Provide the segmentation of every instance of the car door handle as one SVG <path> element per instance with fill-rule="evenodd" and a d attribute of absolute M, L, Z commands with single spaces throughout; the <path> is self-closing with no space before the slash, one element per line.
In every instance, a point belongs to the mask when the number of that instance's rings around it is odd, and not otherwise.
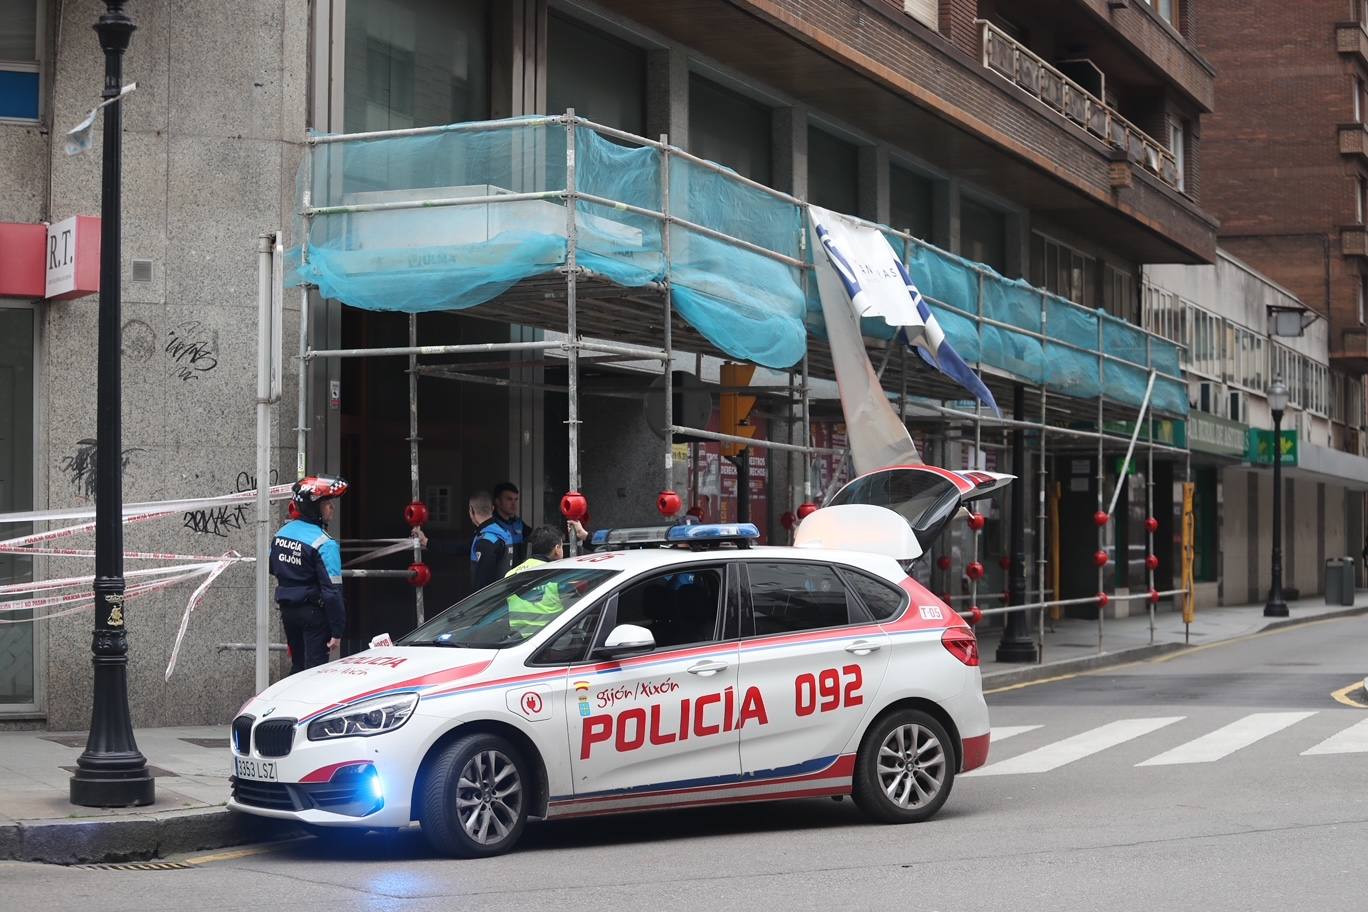
<path fill-rule="evenodd" d="M 876 642 L 865 640 L 857 640 L 848 644 L 844 647 L 847 652 L 862 656 L 875 652 L 880 648 L 880 644 Z"/>
<path fill-rule="evenodd" d="M 686 668 L 689 673 L 702 676 L 709 676 L 727 668 L 727 662 L 708 661 L 704 660 Z"/>

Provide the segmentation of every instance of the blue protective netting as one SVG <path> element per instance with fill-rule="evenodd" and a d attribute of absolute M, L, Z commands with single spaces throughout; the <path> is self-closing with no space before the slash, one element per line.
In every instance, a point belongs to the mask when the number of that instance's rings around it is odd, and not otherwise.
<path fill-rule="evenodd" d="M 563 121 L 527 118 L 425 134 L 312 145 L 297 188 L 316 207 L 341 207 L 311 218 L 306 258 L 295 248 L 288 263 L 290 284 L 314 284 L 323 295 L 362 309 L 413 312 L 466 309 L 488 302 L 527 278 L 553 272 L 567 261 L 567 132 Z M 669 279 L 678 314 L 727 355 L 774 368 L 788 368 L 801 359 L 809 332 L 824 337 L 820 306 L 800 266 L 692 228 L 697 225 L 798 262 L 811 263 L 803 207 L 682 156 L 670 155 L 667 189 L 660 149 L 621 145 L 584 126 L 575 127 L 575 189 L 612 202 L 578 201 L 574 210 L 577 263 L 622 286 L 637 287 Z M 1108 400 L 1139 406 L 1151 369 L 1179 376 L 1178 349 L 1100 311 L 1089 311 L 978 264 L 886 231 L 960 357 L 1070 396 L 1092 399 L 1105 387 Z M 399 201 L 503 196 L 541 193 L 537 199 L 357 212 L 352 206 Z M 1153 395 L 1153 408 L 1170 415 L 1188 412 L 1185 383 L 1159 377 Z M 664 212 L 667 192 L 673 222 L 666 231 L 661 219 L 629 211 L 620 204 Z M 865 320 L 866 335 L 890 339 L 894 331 L 880 320 Z M 1099 348 L 1121 362 L 1098 358 Z M 1003 325 L 979 324 L 978 315 Z"/>

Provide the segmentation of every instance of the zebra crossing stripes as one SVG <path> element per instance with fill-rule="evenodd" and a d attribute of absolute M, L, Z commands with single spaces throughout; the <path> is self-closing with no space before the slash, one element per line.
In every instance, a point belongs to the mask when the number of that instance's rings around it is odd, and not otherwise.
<path fill-rule="evenodd" d="M 1160 717 L 1118 720 L 1000 762 L 993 763 L 964 775 L 970 777 L 1048 772 L 1091 755 L 1150 733 L 1187 718 L 1183 716 Z"/>
<path fill-rule="evenodd" d="M 1275 712 L 1253 713 L 1220 728 L 1140 763 L 1135 766 L 1156 766 L 1214 762 L 1317 713 L 1313 711 L 1300 712 Z"/>
<path fill-rule="evenodd" d="M 991 728 L 990 737 L 990 744 L 994 745 L 1013 737 L 1022 734 L 1039 729 L 1043 725 L 1020 725 L 1016 726 L 995 726 Z"/>
<path fill-rule="evenodd" d="M 1368 752 L 1368 719 L 1364 719 L 1350 726 L 1307 750 L 1302 752 L 1302 756 Z"/>

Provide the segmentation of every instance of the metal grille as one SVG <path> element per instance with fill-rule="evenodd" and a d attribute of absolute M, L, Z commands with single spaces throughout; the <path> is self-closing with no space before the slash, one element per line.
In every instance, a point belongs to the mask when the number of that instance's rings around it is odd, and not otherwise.
<path fill-rule="evenodd" d="M 270 719 L 259 724 L 255 730 L 256 751 L 263 757 L 283 757 L 291 752 L 296 720 L 292 719 Z"/>
<path fill-rule="evenodd" d="M 253 716 L 244 714 L 235 718 L 232 724 L 232 741 L 235 752 L 245 756 L 251 753 L 251 731 L 254 720 Z"/>
<path fill-rule="evenodd" d="M 296 802 L 289 788 L 284 784 L 231 777 L 233 799 L 241 803 L 264 808 L 280 810 L 297 810 Z"/>

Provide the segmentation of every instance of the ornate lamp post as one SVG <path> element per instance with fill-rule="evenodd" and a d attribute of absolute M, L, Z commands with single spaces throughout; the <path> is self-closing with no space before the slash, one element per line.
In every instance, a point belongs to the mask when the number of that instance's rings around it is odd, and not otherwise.
<path fill-rule="evenodd" d="M 1267 617 L 1289 617 L 1289 610 L 1283 598 L 1282 583 L 1282 535 L 1281 442 L 1281 421 L 1288 402 L 1288 389 L 1279 375 L 1268 389 L 1266 395 L 1273 419 L 1273 516 L 1271 582 L 1269 595 L 1262 614 Z"/>
<path fill-rule="evenodd" d="M 127 694 L 127 640 L 124 611 L 121 463 L 121 101 L 116 100 L 104 107 L 101 218 L 101 250 L 98 328 L 97 399 L 95 625 L 92 648 L 94 670 L 92 716 L 88 742 L 70 782 L 70 802 L 91 807 L 120 807 L 152 804 L 156 786 L 134 739 Z M 136 26 L 123 12 L 124 0 L 106 0 L 106 10 L 94 27 L 105 55 L 104 99 L 118 98 L 122 81 L 122 59 Z"/>

